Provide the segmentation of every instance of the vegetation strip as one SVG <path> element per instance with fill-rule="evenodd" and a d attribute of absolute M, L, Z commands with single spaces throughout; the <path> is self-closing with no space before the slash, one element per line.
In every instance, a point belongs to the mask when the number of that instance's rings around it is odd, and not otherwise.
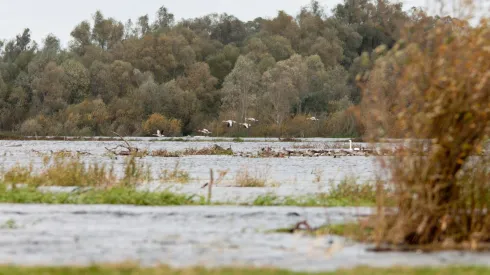
<path fill-rule="evenodd" d="M 327 275 L 362 275 L 366 274 L 389 275 L 426 275 L 430 274 L 445 275 L 457 275 L 461 274 L 470 275 L 483 275 L 490 274 L 490 268 L 484 267 L 470 267 L 418 268 L 399 267 L 395 268 L 372 268 L 364 267 L 348 270 L 338 270 L 334 272 L 320 272 L 316 273 L 302 272 L 297 272 L 275 269 L 232 268 L 212 269 L 199 268 L 173 269 L 165 266 L 153 268 L 143 268 L 128 266 L 118 266 L 113 266 L 70 267 L 30 267 L 8 266 L 0 266 L 0 274 L 17 275 L 89 275 L 168 275 L 175 274 L 196 275 L 261 275 L 269 274 L 282 275 L 304 275 L 308 274 Z"/>
<path fill-rule="evenodd" d="M 152 206 L 185 205 L 208 205 L 204 197 L 205 196 L 174 193 L 170 191 L 161 191 L 151 192 L 138 190 L 132 187 L 116 187 L 104 189 L 82 189 L 71 192 L 54 192 L 42 191 L 34 187 L 22 187 L 12 188 L 4 184 L 0 184 L 0 203 L 51 204 L 110 204 L 129 205 Z M 376 202 L 367 198 L 359 200 L 348 197 L 335 197 L 335 195 L 322 194 L 324 195 L 298 196 L 280 197 L 273 195 L 265 195 L 259 196 L 254 200 L 249 203 L 239 203 L 231 201 L 227 202 L 212 202 L 211 205 L 242 205 L 265 206 L 290 206 L 313 207 L 330 207 L 353 206 L 374 206 Z"/>
<path fill-rule="evenodd" d="M 32 188 L 15 188 L 7 190 L 5 185 L 0 185 L 0 203 L 38 204 L 121 204 L 147 206 L 191 205 L 202 205 L 206 203 L 201 196 L 193 195 L 178 194 L 167 191 L 155 192 L 148 192 L 138 191 L 133 188 L 125 187 L 118 187 L 100 190 L 86 190 L 71 192 L 45 192 Z"/>

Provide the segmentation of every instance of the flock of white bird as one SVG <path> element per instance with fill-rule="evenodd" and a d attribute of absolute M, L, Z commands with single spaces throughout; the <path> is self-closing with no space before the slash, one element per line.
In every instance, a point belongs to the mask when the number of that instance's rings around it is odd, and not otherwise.
<path fill-rule="evenodd" d="M 232 128 L 233 126 L 238 124 L 240 126 L 244 128 L 248 129 L 253 125 L 250 123 L 256 123 L 260 121 L 252 117 L 249 118 L 245 118 L 245 122 L 241 123 L 237 123 L 237 122 L 233 120 L 229 120 L 221 121 L 226 124 L 228 128 Z M 204 135 L 209 135 L 213 133 L 207 129 L 203 128 L 205 129 L 199 129 L 196 131 Z M 154 136 L 159 137 L 165 137 L 161 132 L 160 130 L 157 130 L 157 133 L 152 135 Z M 308 120 L 313 121 L 318 121 L 320 120 L 315 117 L 310 117 L 306 119 Z"/>

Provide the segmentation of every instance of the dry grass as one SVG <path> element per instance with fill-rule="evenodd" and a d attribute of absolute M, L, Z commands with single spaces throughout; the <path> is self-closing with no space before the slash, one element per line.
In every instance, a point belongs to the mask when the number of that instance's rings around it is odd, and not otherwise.
<path fill-rule="evenodd" d="M 101 164 L 97 162 L 91 162 L 87 163 L 81 160 L 80 156 L 68 155 L 59 155 L 45 156 L 41 167 L 36 170 L 32 164 L 24 166 L 18 164 L 11 168 L 1 173 L 3 183 L 10 184 L 26 184 L 30 186 L 77 186 L 108 187 L 124 185 L 125 186 L 133 186 L 144 181 L 150 181 L 151 170 L 149 166 L 143 164 L 137 163 L 135 156 L 126 157 L 124 171 L 124 176 L 119 180 L 115 175 L 113 165 Z"/>
<path fill-rule="evenodd" d="M 163 183 L 188 183 L 190 180 L 190 175 L 187 171 L 179 169 L 180 163 L 180 161 L 177 161 L 173 169 L 172 170 L 166 169 L 162 170 L 160 176 L 160 181 Z"/>
<path fill-rule="evenodd" d="M 233 155 L 233 151 L 230 147 L 226 149 L 220 146 L 216 145 L 210 147 L 198 149 L 192 148 L 188 148 L 182 151 L 174 151 L 160 150 L 156 150 L 150 153 L 151 156 L 158 157 L 178 157 L 185 156 L 208 155 Z"/>
<path fill-rule="evenodd" d="M 250 170 L 246 167 L 242 167 L 237 173 L 236 178 L 236 186 L 241 187 L 265 187 L 267 183 L 268 179 L 268 171 L 267 169 L 257 170 L 254 172 L 248 171 Z"/>
<path fill-rule="evenodd" d="M 375 53 L 378 58 L 370 75 L 359 76 L 359 80 L 370 78 L 363 86 L 364 94 L 362 109 L 368 139 L 373 141 L 388 137 L 396 137 L 412 140 L 404 148 L 397 150 L 394 157 L 380 162 L 391 174 L 390 184 L 394 191 L 398 214 L 394 216 L 384 212 L 385 198 L 382 191 L 378 193 L 378 217 L 376 236 L 378 247 L 386 245 L 417 246 L 440 248 L 478 249 L 487 246 L 490 241 L 490 162 L 488 158 L 479 156 L 484 142 L 490 135 L 490 25 L 484 20 L 476 27 L 470 27 L 466 22 L 455 20 L 449 21 L 445 18 L 434 23 L 427 19 L 422 19 L 419 23 L 408 28 L 401 41 L 388 51 L 384 48 L 378 48 Z"/>

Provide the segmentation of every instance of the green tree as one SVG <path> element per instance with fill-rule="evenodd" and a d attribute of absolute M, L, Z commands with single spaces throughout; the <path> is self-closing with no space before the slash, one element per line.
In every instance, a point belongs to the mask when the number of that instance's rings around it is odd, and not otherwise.
<path fill-rule="evenodd" d="M 79 103 L 89 96 L 90 92 L 89 88 L 90 82 L 89 73 L 87 69 L 79 62 L 73 59 L 69 59 L 61 64 L 64 74 L 62 81 L 65 91 L 68 95 L 68 104 L 74 104 Z"/>
<path fill-rule="evenodd" d="M 154 23 L 153 24 L 153 30 L 159 32 L 163 31 L 166 29 L 170 28 L 174 23 L 174 14 L 170 13 L 165 6 L 161 6 L 158 10 L 156 14 L 156 18 Z"/>
<path fill-rule="evenodd" d="M 260 79 L 260 75 L 253 61 L 246 57 L 240 56 L 238 59 L 234 69 L 225 79 L 222 90 L 223 96 L 223 108 L 226 110 L 235 110 L 235 118 L 243 121 L 248 116 L 248 112 L 254 107 L 255 107 L 258 84 Z"/>
<path fill-rule="evenodd" d="M 76 53 L 81 56 L 85 53 L 85 47 L 91 45 L 91 27 L 89 22 L 88 21 L 84 21 L 82 22 L 76 26 L 70 34 L 73 38 L 73 41 L 71 41 L 71 49 Z"/>

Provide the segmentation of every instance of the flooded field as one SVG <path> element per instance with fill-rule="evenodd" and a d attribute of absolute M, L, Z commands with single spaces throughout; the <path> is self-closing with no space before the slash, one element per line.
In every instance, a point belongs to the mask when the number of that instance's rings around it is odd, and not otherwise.
<path fill-rule="evenodd" d="M 189 173 L 190 180 L 188 184 L 163 184 L 156 179 L 143 187 L 153 190 L 164 188 L 169 188 L 177 192 L 196 194 L 205 194 L 206 190 L 199 188 L 209 181 L 211 168 L 217 173 L 221 171 L 228 171 L 223 181 L 213 190 L 213 201 L 248 201 L 266 193 L 273 193 L 279 196 L 304 195 L 327 191 L 331 183 L 338 182 L 348 177 L 355 178 L 359 183 L 373 180 L 375 176 L 375 157 L 356 156 L 335 158 L 331 157 L 250 158 L 234 156 L 186 156 L 178 158 L 170 158 L 146 156 L 138 161 L 150 165 L 153 178 L 157 179 L 163 169 L 172 170 L 178 162 L 180 169 Z M 125 157 L 109 158 L 106 148 L 112 148 L 119 145 L 122 141 L 32 141 L 0 141 L 0 146 L 3 150 L 0 156 L 0 165 L 7 169 L 17 164 L 27 165 L 31 163 L 36 167 L 42 164 L 42 154 L 60 151 L 85 152 L 81 159 L 91 162 L 114 164 L 115 172 L 121 176 Z M 247 139 L 243 142 L 234 142 L 230 139 L 220 139 L 216 141 L 202 137 L 190 139 L 186 141 L 168 141 L 151 138 L 129 138 L 132 145 L 139 148 L 152 151 L 159 150 L 178 151 L 191 148 L 196 149 L 206 148 L 216 144 L 224 148 L 231 148 L 235 152 L 257 152 L 264 148 L 269 147 L 275 150 L 301 148 L 324 148 L 334 146 L 341 146 L 348 148 L 349 144 L 343 139 L 305 139 L 300 142 L 280 142 L 276 139 L 253 138 Z M 246 170 L 252 175 L 268 182 L 266 188 L 234 188 L 237 172 Z"/>
<path fill-rule="evenodd" d="M 44 205 L 0 204 L 0 264 L 41 265 L 103 264 L 135 260 L 143 265 L 166 264 L 176 267 L 201 265 L 209 267 L 224 266 L 270 266 L 284 269 L 309 271 L 332 270 L 363 265 L 382 267 L 401 265 L 410 266 L 425 265 L 488 265 L 489 254 L 450 252 L 428 254 L 408 253 L 376 253 L 367 251 L 367 246 L 335 236 L 314 237 L 298 234 L 270 233 L 270 230 L 292 226 L 298 222 L 306 220 L 312 227 L 330 223 L 344 223 L 372 213 L 370 208 L 324 208 L 212 206 L 156 207 L 89 205 Z M 190 182 L 186 184 L 170 184 L 154 180 L 144 184 L 141 188 L 157 190 L 168 188 L 180 193 L 205 195 L 207 191 L 200 186 L 209 181 L 209 170 L 228 171 L 224 181 L 213 189 L 213 202 L 249 202 L 260 195 L 295 196 L 326 192 L 331 184 L 352 176 L 358 182 L 371 181 L 377 176 L 375 157 L 350 156 L 337 158 L 328 157 L 252 158 L 235 156 L 207 155 L 170 158 L 146 156 L 138 160 L 151 166 L 153 175 L 157 178 L 162 169 L 172 169 L 178 161 L 180 169 L 189 172 Z M 82 152 L 81 159 L 90 162 L 113 164 L 117 175 L 122 175 L 125 157 L 110 158 L 106 149 L 120 145 L 120 141 L 33 141 L 0 141 L 0 163 L 5 170 L 17 164 L 39 167 L 43 162 L 43 155 L 61 151 Z M 238 152 L 257 152 L 266 146 L 278 150 L 293 148 L 327 148 L 333 146 L 349 146 L 344 141 L 332 139 L 310 139 L 299 142 L 278 142 L 274 139 L 250 139 L 240 142 L 222 139 L 215 141 L 202 138 L 184 141 L 168 141 L 149 138 L 131 139 L 132 145 L 142 149 L 177 151 L 191 148 L 198 149 L 216 145 Z M 267 180 L 267 187 L 245 188 L 236 186 L 236 176 L 243 168 Z M 52 186 L 51 190 L 64 190 Z"/>
<path fill-rule="evenodd" d="M 98 263 L 114 263 L 129 260 L 145 265 L 166 264 L 176 267 L 182 267 L 200 265 L 209 267 L 224 266 L 271 266 L 285 269 L 311 271 L 330 270 L 366 265 L 380 267 L 403 265 L 417 266 L 424 265 L 489 265 L 490 254 L 477 254 L 454 252 L 436 253 L 427 255 L 414 253 L 376 253 L 366 251 L 367 246 L 354 243 L 335 236 L 311 237 L 295 234 L 268 233 L 269 230 L 290 226 L 305 219 L 314 227 L 326 222 L 333 223 L 345 222 L 370 213 L 370 208 L 331 208 L 327 209 L 288 207 L 171 207 L 89 206 L 0 205 L 0 245 L 0 264 L 42 265 L 82 265 Z"/>

